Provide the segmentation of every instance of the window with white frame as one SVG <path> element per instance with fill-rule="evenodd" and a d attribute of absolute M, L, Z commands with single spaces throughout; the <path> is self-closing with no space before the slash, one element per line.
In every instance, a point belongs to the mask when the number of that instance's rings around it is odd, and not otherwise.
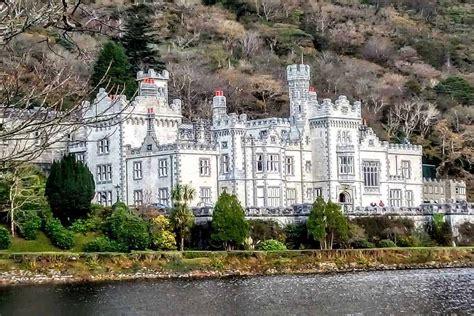
<path fill-rule="evenodd" d="M 97 182 L 108 182 L 112 180 L 112 165 L 110 164 L 104 164 L 102 165 L 97 165 L 97 172 L 96 176 Z"/>
<path fill-rule="evenodd" d="M 379 176 L 380 162 L 378 161 L 363 161 L 362 166 L 363 164 L 363 170 L 364 186 L 367 187 L 378 187 L 379 185 Z"/>
<path fill-rule="evenodd" d="M 200 176 L 210 176 L 211 173 L 210 168 L 210 159 L 208 158 L 202 158 L 200 159 L 199 160 L 199 168 Z"/>
<path fill-rule="evenodd" d="M 413 191 L 411 190 L 407 190 L 406 193 L 406 199 L 407 205 L 408 207 L 412 207 L 414 206 L 413 203 L 414 205 L 413 196 Z"/>
<path fill-rule="evenodd" d="M 312 168 L 312 164 L 310 160 L 307 160 L 305 163 L 305 171 L 308 173 L 310 173 Z"/>
<path fill-rule="evenodd" d="M 280 195 L 281 195 L 280 191 L 280 187 L 268 187 L 267 195 L 267 206 L 272 207 L 279 207 L 280 205 Z"/>
<path fill-rule="evenodd" d="M 200 201 L 205 204 L 211 204 L 212 201 L 211 196 L 211 188 L 209 187 L 201 187 L 200 190 Z"/>
<path fill-rule="evenodd" d="M 313 188 L 307 188 L 306 191 L 306 200 L 312 203 L 314 200 L 314 192 Z"/>
<path fill-rule="evenodd" d="M 97 192 L 97 202 L 102 205 L 105 206 L 111 206 L 112 204 L 112 191 L 101 191 Z"/>
<path fill-rule="evenodd" d="M 287 156 L 286 158 L 285 156 L 285 171 L 286 175 L 294 175 L 294 158 L 292 157 Z"/>
<path fill-rule="evenodd" d="M 265 205 L 265 196 L 264 187 L 262 186 L 260 186 L 256 188 L 257 205 L 255 206 L 260 207 L 264 207 Z"/>
<path fill-rule="evenodd" d="M 256 154 L 256 171 L 259 172 L 263 172 L 264 170 L 264 158 L 263 154 Z"/>
<path fill-rule="evenodd" d="M 159 177 L 167 177 L 168 175 L 168 160 L 166 159 L 159 159 L 158 164 Z"/>
<path fill-rule="evenodd" d="M 105 138 L 98 141 L 98 154 L 108 154 L 110 150 L 109 143 L 109 139 L 107 138 Z"/>
<path fill-rule="evenodd" d="M 339 174 L 344 175 L 353 175 L 354 173 L 354 169 L 353 164 L 354 166 L 354 161 L 353 156 L 340 156 L 338 157 L 339 169 Z"/>
<path fill-rule="evenodd" d="M 455 187 L 455 194 L 465 194 L 465 188 L 463 187 Z"/>
<path fill-rule="evenodd" d="M 267 164 L 267 172 L 278 172 L 279 170 L 279 155 L 277 154 L 270 154 L 268 155 Z"/>
<path fill-rule="evenodd" d="M 287 188 L 286 193 L 287 205 L 292 205 L 296 204 L 297 201 L 296 190 L 295 188 Z"/>
<path fill-rule="evenodd" d="M 80 162 L 85 163 L 85 153 L 75 153 L 74 155 L 76 159 L 76 161 Z"/>
<path fill-rule="evenodd" d="M 139 206 L 143 205 L 143 191 L 141 190 L 134 190 L 133 195 L 134 204 L 135 206 Z"/>
<path fill-rule="evenodd" d="M 158 191 L 158 203 L 167 206 L 169 206 L 169 192 L 168 188 L 159 188 Z"/>
<path fill-rule="evenodd" d="M 402 166 L 402 175 L 404 179 L 410 179 L 411 177 L 411 170 L 410 161 L 405 161 L 405 160 L 401 162 Z"/>
<path fill-rule="evenodd" d="M 142 167 L 142 162 L 140 161 L 136 161 L 138 162 L 133 162 L 133 179 L 138 180 L 143 178 Z"/>
<path fill-rule="evenodd" d="M 222 174 L 226 174 L 230 172 L 230 159 L 229 155 L 225 154 L 221 156 L 221 168 Z"/>
<path fill-rule="evenodd" d="M 314 198 L 322 197 L 322 188 L 314 188 Z"/>
<path fill-rule="evenodd" d="M 391 189 L 389 192 L 389 200 L 390 206 L 395 207 L 400 207 L 402 204 L 402 190 L 400 189 Z"/>

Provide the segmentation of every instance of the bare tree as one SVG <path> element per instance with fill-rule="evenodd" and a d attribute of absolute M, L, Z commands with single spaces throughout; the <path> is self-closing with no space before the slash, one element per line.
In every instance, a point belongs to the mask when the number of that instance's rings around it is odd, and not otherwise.
<path fill-rule="evenodd" d="M 401 131 L 408 140 L 415 131 L 419 131 L 423 137 L 430 131 L 431 127 L 439 113 L 435 105 L 420 99 L 414 99 L 412 100 L 404 101 L 396 104 L 391 108 L 388 117 L 388 122 L 385 127 L 389 136 L 395 136 L 397 132 Z"/>
<path fill-rule="evenodd" d="M 51 30 L 54 29 L 63 34 L 64 38 L 74 44 L 70 37 L 71 33 L 79 32 L 80 33 L 86 32 L 103 33 L 118 29 L 118 25 L 111 21 L 110 17 L 100 15 L 95 11 L 88 9 L 83 5 L 82 0 L 2 0 L 0 3 L 0 46 L 8 43 L 15 37 L 36 27 L 40 27 Z"/>
<path fill-rule="evenodd" d="M 246 31 L 243 37 L 240 41 L 242 46 L 243 54 L 246 57 L 251 57 L 260 49 L 261 45 L 261 40 L 257 31 Z"/>

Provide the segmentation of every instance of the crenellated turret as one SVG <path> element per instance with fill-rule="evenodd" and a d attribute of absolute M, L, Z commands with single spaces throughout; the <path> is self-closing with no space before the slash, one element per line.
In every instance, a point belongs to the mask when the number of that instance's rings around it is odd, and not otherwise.
<path fill-rule="evenodd" d="M 213 123 L 215 123 L 219 120 L 223 118 L 227 115 L 226 98 L 223 91 L 221 90 L 216 90 L 213 98 L 212 109 L 213 119 Z"/>
<path fill-rule="evenodd" d="M 168 87 L 169 73 L 166 69 L 159 73 L 152 69 L 149 69 L 148 72 L 139 71 L 137 74 L 137 79 L 139 87 L 139 91 L 138 95 L 142 97 L 157 97 L 164 98 L 167 104 L 168 98 Z"/>

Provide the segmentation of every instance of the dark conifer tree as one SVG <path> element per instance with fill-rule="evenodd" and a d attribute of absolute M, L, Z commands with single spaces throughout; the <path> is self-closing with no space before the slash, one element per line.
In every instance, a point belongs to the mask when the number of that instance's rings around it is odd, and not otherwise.
<path fill-rule="evenodd" d="M 63 224 L 67 225 L 71 223 L 76 219 L 84 217 L 88 215 L 95 192 L 95 186 L 93 176 L 85 164 L 75 159 L 74 155 L 65 155 L 61 161 L 55 161 L 52 166 L 50 174 L 47 180 L 45 191 L 46 196 L 54 216 L 60 219 Z"/>
<path fill-rule="evenodd" d="M 125 94 L 129 99 L 135 94 L 137 87 L 134 74 L 131 69 L 127 56 L 124 49 L 121 44 L 109 41 L 103 47 L 93 69 L 93 74 L 91 78 L 91 83 L 96 93 L 99 88 L 106 88 L 110 94 Z"/>
<path fill-rule="evenodd" d="M 133 71 L 146 70 L 151 68 L 158 71 L 164 70 L 165 66 L 161 58 L 157 45 L 160 43 L 156 35 L 153 31 L 152 16 L 153 12 L 151 8 L 143 4 L 133 6 L 128 10 L 125 23 L 125 33 L 121 40 L 124 47 Z"/>

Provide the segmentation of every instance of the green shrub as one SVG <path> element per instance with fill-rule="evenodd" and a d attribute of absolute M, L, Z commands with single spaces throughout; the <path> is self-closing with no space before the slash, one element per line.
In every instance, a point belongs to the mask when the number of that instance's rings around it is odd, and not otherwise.
<path fill-rule="evenodd" d="M 269 239 L 271 240 L 266 240 L 258 244 L 257 247 L 258 250 L 271 251 L 282 251 L 287 249 L 285 244 L 277 240 Z"/>
<path fill-rule="evenodd" d="M 26 211 L 18 214 L 17 219 L 17 223 L 19 227 L 19 232 L 22 237 L 27 240 L 36 240 L 37 234 L 41 228 L 42 221 L 40 217 L 36 211 Z"/>
<path fill-rule="evenodd" d="M 397 247 L 397 246 L 392 240 L 386 239 L 382 239 L 384 240 L 380 240 L 378 244 L 377 243 L 378 247 L 382 248 L 386 248 Z"/>
<path fill-rule="evenodd" d="M 46 234 L 54 245 L 62 249 L 71 249 L 74 245 L 74 233 L 64 228 L 59 219 L 55 218 L 50 218 L 46 223 L 44 228 Z"/>
<path fill-rule="evenodd" d="M 11 242 L 11 237 L 9 231 L 5 228 L 4 227 L 0 227 L 0 249 L 6 249 L 10 246 Z"/>
<path fill-rule="evenodd" d="M 371 248 L 375 248 L 375 244 L 366 240 L 355 240 L 357 241 L 352 242 L 351 246 L 356 249 L 362 249 Z"/>
<path fill-rule="evenodd" d="M 126 252 L 127 250 L 127 246 L 120 243 L 114 240 L 110 240 L 109 238 L 105 237 L 99 237 L 95 239 L 84 245 L 83 251 L 88 252 Z"/>
<path fill-rule="evenodd" d="M 284 229 L 275 221 L 271 220 L 265 220 L 257 219 L 255 220 L 249 220 L 248 222 L 250 225 L 250 236 L 254 243 L 265 240 L 274 239 L 279 241 L 284 242 L 286 238 Z"/>
<path fill-rule="evenodd" d="M 113 212 L 113 214 L 105 221 L 105 231 L 109 238 L 127 246 L 129 250 L 144 250 L 150 245 L 150 238 L 147 224 L 139 217 L 128 213 L 124 210 L 120 208 Z"/>
<path fill-rule="evenodd" d="M 90 217 L 86 219 L 79 219 L 74 222 L 73 223 L 69 228 L 71 231 L 84 234 L 88 232 L 94 232 L 100 230 L 102 222 L 101 218 L 95 217 Z"/>

